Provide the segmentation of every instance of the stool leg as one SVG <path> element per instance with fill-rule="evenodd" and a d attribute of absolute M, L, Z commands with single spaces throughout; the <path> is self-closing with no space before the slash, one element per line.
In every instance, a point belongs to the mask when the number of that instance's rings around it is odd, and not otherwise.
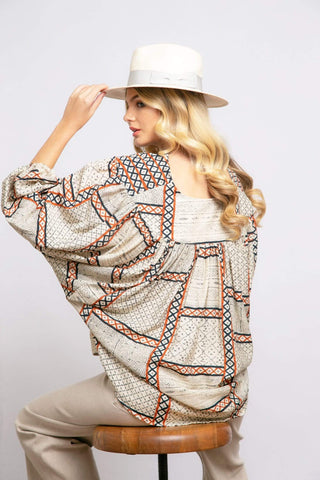
<path fill-rule="evenodd" d="M 168 471 L 167 458 L 167 454 L 158 454 L 158 466 L 159 480 L 168 480 Z"/>

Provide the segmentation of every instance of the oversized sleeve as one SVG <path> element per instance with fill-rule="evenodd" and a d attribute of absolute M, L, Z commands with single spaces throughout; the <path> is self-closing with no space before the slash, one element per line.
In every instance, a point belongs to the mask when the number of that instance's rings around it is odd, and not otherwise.
<path fill-rule="evenodd" d="M 237 187 L 239 196 L 236 211 L 240 214 L 248 217 L 248 224 L 243 227 L 241 237 L 237 243 L 240 247 L 241 253 L 238 252 L 237 255 L 243 255 L 243 258 L 246 258 L 248 283 L 248 293 L 250 293 L 256 266 L 258 249 L 258 236 L 256 220 L 257 211 L 246 194 L 239 178 L 236 173 L 229 169 L 230 176 Z"/>
<path fill-rule="evenodd" d="M 239 213 L 248 216 L 248 224 L 244 227 L 243 232 L 243 240 L 244 250 L 247 259 L 248 269 L 248 293 L 250 293 L 252 286 L 253 278 L 255 271 L 257 259 L 258 247 L 258 234 L 256 220 L 256 216 L 257 212 L 250 200 L 246 195 L 242 189 L 239 195 Z"/>
<path fill-rule="evenodd" d="M 90 163 L 76 172 L 63 178 L 58 178 L 52 169 L 42 163 L 37 163 L 20 167 L 14 171 L 3 181 L 1 202 L 2 210 L 9 224 L 35 247 L 43 253 L 56 251 L 75 252 L 84 249 L 89 249 L 114 222 L 112 215 L 108 216 L 108 211 L 105 207 L 106 199 L 114 194 L 119 185 L 117 178 L 115 157 Z"/>

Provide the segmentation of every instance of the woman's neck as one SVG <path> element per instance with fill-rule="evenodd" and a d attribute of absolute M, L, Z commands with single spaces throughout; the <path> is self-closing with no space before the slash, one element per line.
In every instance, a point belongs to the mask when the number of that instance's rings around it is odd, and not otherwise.
<path fill-rule="evenodd" d="M 174 152 L 168 154 L 169 163 L 172 179 L 178 190 L 183 194 L 187 196 L 199 198 L 211 198 L 208 188 L 206 177 L 195 170 L 193 159 L 181 152 Z"/>

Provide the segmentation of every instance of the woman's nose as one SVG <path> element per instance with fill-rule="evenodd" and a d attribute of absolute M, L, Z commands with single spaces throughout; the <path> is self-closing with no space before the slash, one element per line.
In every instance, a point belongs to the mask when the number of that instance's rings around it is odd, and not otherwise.
<path fill-rule="evenodd" d="M 127 122 L 132 121 L 134 120 L 134 116 L 132 112 L 128 109 L 125 114 L 123 118 L 124 121 Z"/>

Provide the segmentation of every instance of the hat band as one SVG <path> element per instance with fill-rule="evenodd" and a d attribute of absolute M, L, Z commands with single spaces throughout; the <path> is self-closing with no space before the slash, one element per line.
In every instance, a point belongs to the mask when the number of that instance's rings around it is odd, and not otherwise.
<path fill-rule="evenodd" d="M 202 91 L 202 81 L 201 77 L 193 73 L 184 73 L 180 74 L 147 70 L 134 70 L 130 72 L 127 88 L 131 86 L 131 85 L 156 86 L 172 85 L 172 87 L 181 87 L 185 89 L 193 89 Z"/>

